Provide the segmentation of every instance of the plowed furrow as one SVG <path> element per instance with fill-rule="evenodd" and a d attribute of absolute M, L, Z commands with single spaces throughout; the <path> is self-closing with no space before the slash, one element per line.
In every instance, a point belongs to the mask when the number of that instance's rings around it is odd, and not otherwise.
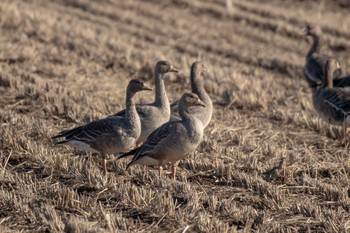
<path fill-rule="evenodd" d="M 187 44 L 187 42 L 192 40 L 196 41 L 190 46 L 199 48 L 198 52 L 190 53 L 193 54 L 197 54 L 201 51 L 203 51 L 211 53 L 228 58 L 250 65 L 258 66 L 263 68 L 272 70 L 276 70 L 282 73 L 287 74 L 291 76 L 295 76 L 292 70 L 301 70 L 301 66 L 297 69 L 295 65 L 288 64 L 288 62 L 281 61 L 276 59 L 271 59 L 264 57 L 251 58 L 242 56 L 241 53 L 227 52 L 228 48 L 224 49 L 216 48 L 214 49 L 212 45 L 204 42 L 203 38 L 206 34 L 202 35 L 197 33 L 190 37 L 185 35 L 181 36 L 177 35 L 182 39 L 179 41 L 173 41 L 172 44 L 177 43 L 176 48 L 179 52 L 183 52 L 183 46 L 179 44 Z M 131 37 L 140 38 L 142 34 L 144 44 L 168 45 L 169 41 L 166 37 L 175 37 L 171 34 L 179 34 L 175 32 L 173 33 L 167 33 L 156 29 L 153 24 L 151 27 L 150 24 L 142 24 L 142 19 L 139 23 L 131 18 L 122 19 L 124 17 L 115 17 L 114 14 L 111 15 L 100 12 L 99 14 L 103 14 L 104 16 L 114 20 L 115 23 L 119 24 L 119 28 L 125 33 L 132 33 Z M 219 42 L 217 44 L 221 46 L 220 39 L 215 39 Z M 194 49 L 189 49 L 186 51 L 192 50 L 196 50 Z M 198 36 L 200 38 L 195 38 Z"/>

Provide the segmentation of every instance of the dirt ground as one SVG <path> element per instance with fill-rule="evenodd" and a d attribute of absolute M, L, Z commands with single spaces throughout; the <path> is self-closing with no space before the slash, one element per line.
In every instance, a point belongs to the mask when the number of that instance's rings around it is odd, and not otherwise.
<path fill-rule="evenodd" d="M 311 44 L 300 34 L 307 23 L 317 23 L 323 26 L 323 53 L 337 57 L 345 74 L 350 74 L 350 60 L 349 1 L 345 1 L 211 0 L 128 1 L 108 0 L 91 1 L 75 0 L 1 0 L 0 8 L 0 232 L 345 232 L 350 231 L 350 172 L 349 147 L 341 145 L 338 140 L 339 129 L 328 125 L 318 118 L 312 106 L 311 93 L 305 82 L 302 71 L 307 51 Z M 213 119 L 206 129 L 203 141 L 196 153 L 180 162 L 176 181 L 171 181 L 168 168 L 166 178 L 160 179 L 155 168 L 136 166 L 125 172 L 128 159 L 117 161 L 111 156 L 106 177 L 96 157 L 54 144 L 50 137 L 62 130 L 113 114 L 124 107 L 126 85 L 131 78 L 141 78 L 153 86 L 153 68 L 158 60 L 166 60 L 182 71 L 185 80 L 173 75 L 164 78 L 169 97 L 172 102 L 189 90 L 189 68 L 194 61 L 202 60 L 208 68 L 205 86 L 214 103 Z M 154 96 L 148 92 L 137 96 L 137 102 L 152 102 Z"/>

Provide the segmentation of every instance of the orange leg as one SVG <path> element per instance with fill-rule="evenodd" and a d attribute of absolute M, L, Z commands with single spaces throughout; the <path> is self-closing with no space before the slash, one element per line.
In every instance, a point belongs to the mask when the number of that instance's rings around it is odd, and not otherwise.
<path fill-rule="evenodd" d="M 103 158 L 102 161 L 102 165 L 104 173 L 105 176 L 107 173 L 107 159 Z"/>
<path fill-rule="evenodd" d="M 159 175 L 161 178 L 163 173 L 163 169 L 162 165 L 159 165 L 159 169 L 158 167 L 159 171 Z"/>
<path fill-rule="evenodd" d="M 343 124 L 343 129 L 342 142 L 345 146 L 346 144 L 346 140 L 347 128 L 348 126 L 346 120 L 347 120 L 345 117 Z"/>
<path fill-rule="evenodd" d="M 176 165 L 174 164 L 172 164 L 172 176 L 173 180 L 176 180 Z"/>

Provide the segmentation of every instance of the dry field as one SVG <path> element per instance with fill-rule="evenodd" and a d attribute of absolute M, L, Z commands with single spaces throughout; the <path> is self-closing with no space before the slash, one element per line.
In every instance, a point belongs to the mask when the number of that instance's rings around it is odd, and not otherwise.
<path fill-rule="evenodd" d="M 264 0 L 232 1 L 216 0 L 128 1 L 108 0 L 91 1 L 77 0 L 0 0 L 0 232 L 237 232 L 350 232 L 350 164 L 348 147 L 341 146 L 337 140 L 338 128 L 331 129 L 316 116 L 312 106 L 311 93 L 303 79 L 302 69 L 310 43 L 299 34 L 307 22 L 319 22 L 324 28 L 324 53 L 337 57 L 345 73 L 350 73 L 350 58 L 349 1 L 292 1 Z M 111 156 L 107 176 L 104 175 L 96 157 L 88 154 L 74 152 L 71 148 L 55 145 L 50 139 L 56 132 L 113 114 L 124 107 L 124 91 L 128 81 L 135 76 L 153 84 L 152 70 L 156 61 L 166 59 L 183 71 L 184 81 L 172 74 L 166 80 L 166 87 L 172 102 L 189 89 L 189 70 L 191 63 L 200 58 L 208 67 L 206 87 L 215 104 L 213 119 L 197 152 L 180 163 L 176 183 L 169 178 L 159 179 L 156 169 L 136 166 L 125 172 L 128 159 L 116 162 Z M 141 93 L 137 102 L 148 102 L 154 98 L 151 93 Z"/>

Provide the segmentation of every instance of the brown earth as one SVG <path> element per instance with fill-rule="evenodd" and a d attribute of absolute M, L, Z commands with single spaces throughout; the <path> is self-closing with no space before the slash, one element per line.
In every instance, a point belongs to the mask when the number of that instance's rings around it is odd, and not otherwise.
<path fill-rule="evenodd" d="M 307 23 L 320 23 L 323 27 L 324 53 L 337 57 L 345 72 L 350 74 L 350 60 L 349 1 L 303 1 L 251 0 L 247 1 L 223 0 L 122 1 L 114 0 L 87 1 L 79 0 L 1 0 L 0 5 L 0 189 L 0 232 L 112 232 L 116 231 L 145 232 L 341 232 L 350 231 L 350 166 L 347 146 L 340 145 L 337 139 L 340 130 L 332 129 L 317 117 L 312 107 L 311 93 L 303 79 L 302 70 L 309 43 L 299 34 Z M 185 91 L 189 90 L 189 70 L 191 63 L 198 59 L 204 61 L 208 68 L 206 87 L 216 105 L 212 121 L 206 130 L 203 142 L 195 154 L 181 161 L 176 183 L 168 177 L 160 180 L 154 168 L 136 166 L 125 172 L 128 160 L 116 161 L 111 158 L 106 178 L 103 173 L 96 157 L 84 154 L 79 156 L 70 148 L 54 145 L 50 137 L 61 130 L 107 116 L 123 108 L 125 87 L 130 78 L 137 77 L 152 83 L 152 70 L 156 61 L 166 59 L 184 72 L 185 82 L 173 75 L 166 79 L 166 86 L 171 100 L 176 100 Z M 137 102 L 152 101 L 152 94 L 141 94 Z"/>

